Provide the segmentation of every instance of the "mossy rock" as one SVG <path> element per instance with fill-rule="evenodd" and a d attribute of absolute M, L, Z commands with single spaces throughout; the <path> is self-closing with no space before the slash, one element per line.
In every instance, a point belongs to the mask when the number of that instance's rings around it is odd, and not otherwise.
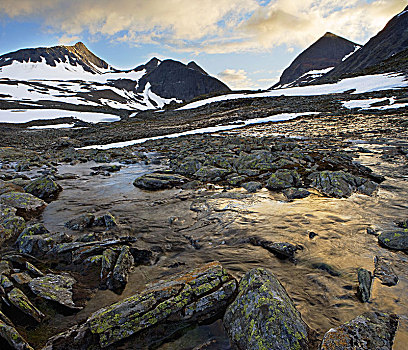
<path fill-rule="evenodd" d="M 7 182 L 3 180 L 0 180 L 0 195 L 10 192 L 24 192 L 24 189 L 21 187 L 10 182 Z"/>
<path fill-rule="evenodd" d="M 233 347 L 239 350 L 262 350 L 266 349 L 293 350 L 309 349 L 309 327 L 302 319 L 293 302 L 282 285 L 272 273 L 262 268 L 257 268 L 249 271 L 242 279 L 239 284 L 238 295 L 233 303 L 228 307 L 224 317 L 224 324 Z"/>
<path fill-rule="evenodd" d="M 377 312 L 368 312 L 338 327 L 331 329 L 325 334 L 319 350 L 347 350 L 351 349 L 370 350 L 374 349 L 391 350 L 398 325 L 398 316 L 396 315 Z"/>
<path fill-rule="evenodd" d="M 403 229 L 405 230 L 395 231 L 383 232 L 378 236 L 378 240 L 379 244 L 389 249 L 395 250 L 408 251 L 408 229 Z"/>
<path fill-rule="evenodd" d="M 56 199 L 61 191 L 62 191 L 62 187 L 49 177 L 49 176 L 46 176 L 35 179 L 23 188 L 26 192 L 46 201 L 49 202 Z"/>
<path fill-rule="evenodd" d="M 269 190 L 273 190 L 277 191 L 292 187 L 298 187 L 302 185 L 302 182 L 300 176 L 296 170 L 280 169 L 273 173 L 270 177 L 267 182 L 266 186 Z"/>
<path fill-rule="evenodd" d="M 149 190 L 153 191 L 158 190 L 169 189 L 174 187 L 183 185 L 189 181 L 187 178 L 181 175 L 168 173 L 153 173 L 151 174 L 147 174 L 142 176 L 135 179 L 133 183 L 134 186 L 145 190 Z"/>
<path fill-rule="evenodd" d="M 16 215 L 21 216 L 25 219 L 29 220 L 40 215 L 45 208 L 47 204 L 42 200 L 28 193 L 12 192 L 8 192 L 0 196 L 0 204 L 7 206 L 16 208 Z"/>

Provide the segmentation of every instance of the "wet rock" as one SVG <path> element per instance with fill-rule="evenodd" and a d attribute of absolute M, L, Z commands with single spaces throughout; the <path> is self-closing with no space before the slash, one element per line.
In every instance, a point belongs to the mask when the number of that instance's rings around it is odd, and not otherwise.
<path fill-rule="evenodd" d="M 70 220 L 64 224 L 64 226 L 74 231 L 83 231 L 87 228 L 90 228 L 93 224 L 96 216 L 90 213 L 86 213 Z"/>
<path fill-rule="evenodd" d="M 109 229 L 114 227 L 118 225 L 117 224 L 115 217 L 109 212 L 101 216 L 97 217 L 93 223 L 93 226 L 103 226 Z"/>
<path fill-rule="evenodd" d="M 302 248 L 298 246 L 290 243 L 284 242 L 272 242 L 267 240 L 263 240 L 256 237 L 251 237 L 248 242 L 255 246 L 260 246 L 269 251 L 281 259 L 287 259 L 294 260 L 296 251 Z"/>
<path fill-rule="evenodd" d="M 13 288 L 7 295 L 8 297 L 8 301 L 22 312 L 27 315 L 39 323 L 46 316 L 33 305 L 27 297 L 21 290 L 17 288 Z"/>
<path fill-rule="evenodd" d="M 26 186 L 24 188 L 25 191 L 45 201 L 49 202 L 56 199 L 61 191 L 62 191 L 62 187 L 53 180 L 48 176 L 45 176 L 36 179 L 31 182 Z"/>
<path fill-rule="evenodd" d="M 137 333 L 138 339 L 151 335 L 150 331 L 154 326 L 161 327 L 166 331 L 166 325 L 179 323 L 204 321 L 222 313 L 233 297 L 236 289 L 236 281 L 224 270 L 220 264 L 215 262 L 207 264 L 182 275 L 178 275 L 165 281 L 161 281 L 142 292 L 127 298 L 110 306 L 101 309 L 91 315 L 83 324 L 73 327 L 66 332 L 51 338 L 44 349 L 49 350 L 65 349 L 69 347 L 74 348 L 86 348 L 85 344 L 90 344 L 104 348 L 121 341 Z M 164 339 L 169 334 L 163 334 Z"/>
<path fill-rule="evenodd" d="M 284 189 L 292 187 L 298 187 L 302 185 L 301 179 L 299 175 L 296 170 L 282 169 L 278 169 L 275 173 L 271 175 L 266 184 L 266 188 L 270 190 L 275 190 L 275 191 Z"/>
<path fill-rule="evenodd" d="M 16 246 L 21 253 L 28 254 L 39 257 L 46 255 L 48 253 L 57 245 L 71 241 L 71 237 L 63 233 L 57 233 L 53 234 L 49 233 L 48 234 L 30 235 L 20 235 L 19 239 L 16 242 Z"/>
<path fill-rule="evenodd" d="M 321 350 L 346 350 L 353 349 L 370 350 L 374 349 L 383 350 L 391 350 L 398 325 L 398 316 L 393 314 L 388 314 L 377 312 L 369 312 L 361 315 L 341 326 L 331 329 L 325 334 L 320 347 Z"/>
<path fill-rule="evenodd" d="M 5 180 L 0 180 L 0 195 L 10 192 L 24 192 L 24 189 L 21 187 L 9 182 L 3 181 Z"/>
<path fill-rule="evenodd" d="M 67 274 L 55 275 L 57 274 L 48 274 L 44 276 L 32 279 L 28 284 L 29 287 L 33 293 L 42 298 L 55 302 L 59 304 L 67 307 L 71 309 L 81 309 L 75 305 L 72 298 L 73 294 L 72 288 L 76 281 L 74 278 Z"/>
<path fill-rule="evenodd" d="M 374 258 L 375 268 L 374 273 L 374 277 L 376 277 L 380 280 L 382 284 L 390 286 L 393 286 L 397 284 L 399 280 L 394 270 L 383 258 L 377 256 Z"/>
<path fill-rule="evenodd" d="M 203 166 L 193 175 L 201 181 L 207 182 L 208 181 L 216 181 L 214 182 L 220 181 L 227 175 L 231 172 L 230 171 L 225 169 L 216 167 L 208 166 Z"/>
<path fill-rule="evenodd" d="M 93 170 L 98 174 L 98 173 L 111 172 L 116 172 L 120 171 L 122 166 L 120 165 L 103 165 L 101 166 L 93 167 L 89 168 Z"/>
<path fill-rule="evenodd" d="M 357 192 L 368 195 L 373 194 L 378 185 L 372 181 L 343 171 L 322 171 L 312 173 L 308 178 L 311 182 L 311 186 L 327 196 L 338 198 L 345 198 L 350 196 L 353 192 Z"/>
<path fill-rule="evenodd" d="M 139 249 L 135 247 L 131 247 L 130 250 L 134 260 L 134 264 L 137 266 L 138 265 L 149 265 L 153 264 L 154 260 L 154 255 L 152 251 L 144 249 Z"/>
<path fill-rule="evenodd" d="M 15 328 L 13 324 L 0 312 L 0 338 L 4 339 L 12 349 L 19 350 L 34 350 L 19 333 Z"/>
<path fill-rule="evenodd" d="M 252 181 L 244 183 L 243 182 L 242 187 L 245 189 L 250 193 L 254 193 L 261 189 L 263 187 L 261 183 L 256 181 Z"/>
<path fill-rule="evenodd" d="M 127 283 L 130 270 L 133 266 L 134 262 L 133 257 L 128 246 L 123 246 L 121 250 L 118 258 L 113 269 L 113 272 L 110 279 L 109 279 L 107 284 L 110 290 L 119 291 L 125 287 Z"/>
<path fill-rule="evenodd" d="M 168 173 L 153 173 L 151 174 L 147 174 L 140 177 L 134 180 L 133 185 L 136 187 L 146 190 L 159 190 L 168 189 L 172 188 L 176 186 L 180 186 L 190 181 L 185 177 L 181 175 L 174 174 Z"/>
<path fill-rule="evenodd" d="M 302 319 L 293 302 L 282 285 L 272 273 L 262 268 L 257 268 L 250 271 L 243 277 L 239 284 L 238 295 L 235 300 L 227 309 L 223 321 L 231 343 L 235 348 L 240 350 L 253 349 L 309 349 L 309 328 Z"/>
<path fill-rule="evenodd" d="M 379 244 L 385 247 L 393 250 L 397 250 L 408 251 L 408 229 L 403 229 L 405 230 L 397 231 L 393 231 L 385 232 L 381 233 L 378 237 Z"/>
<path fill-rule="evenodd" d="M 311 193 L 307 190 L 303 188 L 298 188 L 290 187 L 292 188 L 285 189 L 283 192 L 283 193 L 287 198 L 288 200 L 301 199 L 308 197 L 310 194 Z"/>
<path fill-rule="evenodd" d="M 368 302 L 371 296 L 372 276 L 371 272 L 367 271 L 366 269 L 360 268 L 358 270 L 358 280 L 359 286 L 358 284 L 357 294 L 362 302 Z"/>
<path fill-rule="evenodd" d="M 314 263 L 312 264 L 312 268 L 318 269 L 324 271 L 328 273 L 332 276 L 336 277 L 341 276 L 341 273 L 334 268 L 330 265 L 326 263 L 318 262 L 319 263 Z"/>
<path fill-rule="evenodd" d="M 41 214 L 45 208 L 47 204 L 42 200 L 28 193 L 12 192 L 8 192 L 0 196 L 0 204 L 7 206 L 16 208 L 16 215 L 20 216 L 27 220 L 29 220 Z"/>

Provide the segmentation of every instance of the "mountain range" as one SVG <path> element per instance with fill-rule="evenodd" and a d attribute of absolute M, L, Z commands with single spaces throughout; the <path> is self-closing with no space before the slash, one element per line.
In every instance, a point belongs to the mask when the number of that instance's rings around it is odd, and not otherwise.
<path fill-rule="evenodd" d="M 178 102 L 187 101 L 201 95 L 229 92 L 229 88 L 219 80 L 207 74 L 197 63 L 193 62 L 187 64 L 172 60 L 161 60 L 153 58 L 145 64 L 130 70 L 120 70 L 113 67 L 90 51 L 81 41 L 72 46 L 61 46 L 27 49 L 23 49 L 0 56 L 0 106 L 6 107 L 15 105 L 19 101 L 26 105 L 41 107 L 49 107 L 76 110 L 80 106 L 86 106 L 93 110 L 112 112 L 111 109 L 119 110 L 142 110 L 160 108 L 174 101 Z"/>

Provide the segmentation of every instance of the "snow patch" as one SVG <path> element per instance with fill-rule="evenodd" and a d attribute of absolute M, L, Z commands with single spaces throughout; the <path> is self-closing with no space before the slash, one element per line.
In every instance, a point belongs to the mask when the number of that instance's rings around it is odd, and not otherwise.
<path fill-rule="evenodd" d="M 361 48 L 361 46 L 357 45 L 356 45 L 354 49 L 355 50 L 346 55 L 342 58 L 342 61 L 344 61 L 351 56 Z"/>

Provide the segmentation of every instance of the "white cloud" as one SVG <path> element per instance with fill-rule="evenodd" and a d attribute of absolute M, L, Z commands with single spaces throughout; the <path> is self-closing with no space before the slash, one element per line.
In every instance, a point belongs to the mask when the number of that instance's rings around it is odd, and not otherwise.
<path fill-rule="evenodd" d="M 248 73 L 245 70 L 241 69 L 237 70 L 231 69 L 227 69 L 217 74 L 218 78 L 219 78 L 227 84 L 232 90 L 249 89 L 254 88 L 254 84 L 252 80 L 248 77 Z"/>
<path fill-rule="evenodd" d="M 134 46 L 146 44 L 154 44 L 174 50 L 192 53 L 221 53 L 251 51 L 267 51 L 278 45 L 285 44 L 290 51 L 295 46 L 306 47 L 328 31 L 362 43 L 381 29 L 391 17 L 406 7 L 406 0 L 318 0 L 273 0 L 268 3 L 260 0 L 208 0 L 202 1 L 180 0 L 53 0 L 0 0 L 0 14 L 17 19 L 29 18 L 43 23 L 47 30 L 51 30 L 58 34 L 63 40 L 80 36 L 85 32 L 90 32 L 91 40 L 106 37 L 113 41 L 126 42 Z"/>
<path fill-rule="evenodd" d="M 79 41 L 81 37 L 73 35 L 75 36 L 64 34 L 58 39 L 59 44 L 62 45 L 71 45 Z"/>

